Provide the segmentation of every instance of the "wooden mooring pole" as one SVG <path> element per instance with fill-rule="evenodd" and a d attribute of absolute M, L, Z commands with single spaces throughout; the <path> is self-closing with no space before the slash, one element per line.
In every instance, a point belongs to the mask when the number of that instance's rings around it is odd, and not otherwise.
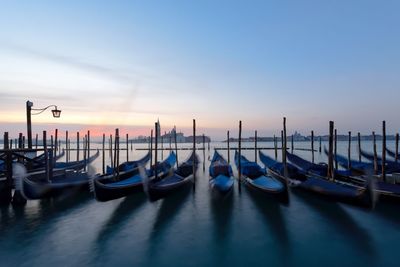
<path fill-rule="evenodd" d="M 66 162 L 69 162 L 69 156 L 68 141 L 68 131 L 66 131 L 65 144 L 65 150 L 66 158 Z"/>
<path fill-rule="evenodd" d="M 4 184 L 0 184 L 0 205 L 7 205 L 11 202 L 12 198 L 12 188 L 13 184 L 12 171 L 12 152 L 8 149 L 10 149 L 9 144 L 9 134 L 8 132 L 4 132 L 3 143 L 4 141 L 3 148 L 9 151 L 5 152 L 6 154 L 5 164 L 6 170 L 6 180 Z"/>
<path fill-rule="evenodd" d="M 361 139 L 360 132 L 357 133 L 358 145 L 358 150 L 359 162 L 361 162 Z"/>
<path fill-rule="evenodd" d="M 227 131 L 227 154 L 228 164 L 230 164 L 230 133 L 231 132 Z"/>
<path fill-rule="evenodd" d="M 334 156 L 335 170 L 339 169 L 338 168 L 337 153 L 337 129 L 335 129 L 334 132 Z"/>
<path fill-rule="evenodd" d="M 80 157 L 80 134 L 78 130 L 76 137 L 77 138 L 76 141 L 77 139 L 76 150 L 76 160 L 79 161 Z"/>
<path fill-rule="evenodd" d="M 293 153 L 294 149 L 294 137 L 292 133 L 291 138 L 291 153 Z"/>
<path fill-rule="evenodd" d="M 282 159 L 284 167 L 284 176 L 286 179 L 288 175 L 287 170 L 287 155 L 286 157 L 287 149 L 287 141 L 286 124 L 286 117 L 284 117 L 283 120 L 283 140 L 282 155 Z M 293 136 L 292 139 L 293 141 Z"/>
<path fill-rule="evenodd" d="M 203 173 L 205 170 L 205 160 L 206 162 L 205 155 L 205 136 L 204 134 L 202 135 L 203 141 Z"/>
<path fill-rule="evenodd" d="M 333 155 L 333 137 L 334 127 L 334 123 L 335 122 L 331 121 L 329 123 L 329 148 L 328 167 L 328 177 L 333 180 L 334 178 L 334 174 Z"/>
<path fill-rule="evenodd" d="M 155 130 L 154 128 L 155 134 L 155 158 L 154 156 L 155 164 L 155 180 L 157 180 L 158 176 L 158 124 L 156 121 L 155 126 Z"/>
<path fill-rule="evenodd" d="M 58 130 L 56 127 L 55 132 L 55 136 L 54 145 L 54 149 L 55 153 L 54 151 L 54 156 L 58 155 L 57 154 L 57 152 L 61 152 L 58 150 Z"/>
<path fill-rule="evenodd" d="M 351 141 L 352 137 L 351 135 L 351 131 L 349 131 L 348 134 L 348 168 L 350 171 L 352 167 L 351 164 Z"/>
<path fill-rule="evenodd" d="M 314 132 L 312 129 L 311 134 L 311 144 L 312 158 L 312 162 L 313 164 L 315 160 L 314 157 Z"/>
<path fill-rule="evenodd" d="M 105 135 L 103 132 L 102 145 L 102 173 L 105 174 Z"/>
<path fill-rule="evenodd" d="M 386 123 L 384 120 L 382 123 L 382 162 L 381 160 L 382 168 L 382 180 L 386 182 L 386 147 Z"/>
<path fill-rule="evenodd" d="M 46 131 L 43 131 L 43 145 L 45 157 L 45 176 L 47 181 L 50 182 L 49 171 L 49 160 L 48 156 L 47 141 L 47 135 Z"/>
<path fill-rule="evenodd" d="M 398 159 L 399 147 L 399 133 L 396 133 L 395 144 L 395 162 L 398 163 Z"/>
<path fill-rule="evenodd" d="M 152 169 L 153 165 L 153 129 L 151 130 L 150 141 L 150 166 Z"/>
<path fill-rule="evenodd" d="M 176 128 L 174 125 L 174 135 L 175 149 L 176 159 L 176 163 L 177 169 L 179 165 L 178 160 L 178 152 L 177 141 Z"/>
<path fill-rule="evenodd" d="M 127 132 L 126 137 L 126 160 L 128 163 L 129 159 L 129 137 Z"/>
<path fill-rule="evenodd" d="M 197 159 L 196 154 L 196 121 L 197 120 L 193 119 L 193 151 L 194 155 L 193 164 L 193 189 L 195 189 L 196 181 L 196 164 L 197 166 L 196 157 Z"/>
<path fill-rule="evenodd" d="M 255 148 L 254 147 L 255 153 L 255 161 L 257 164 L 257 157 L 258 159 L 257 154 L 257 130 L 255 130 L 255 144 L 254 142 Z"/>
<path fill-rule="evenodd" d="M 274 142 L 274 148 L 275 156 L 275 160 L 277 160 L 278 153 L 277 146 L 277 139 L 275 135 L 274 136 L 273 138 Z"/>
<path fill-rule="evenodd" d="M 241 190 L 242 175 L 241 162 L 241 145 L 242 127 L 242 121 L 239 121 L 239 131 L 238 148 L 238 152 L 239 156 L 238 161 L 238 176 L 239 180 L 238 183 L 239 193 Z"/>
<path fill-rule="evenodd" d="M 321 155 L 322 151 L 322 138 L 320 135 L 319 140 L 319 152 Z"/>
<path fill-rule="evenodd" d="M 377 154 L 376 137 L 374 130 L 372 133 L 373 137 L 373 145 L 374 161 L 373 160 L 374 168 L 374 174 L 377 175 L 378 173 L 378 167 Z"/>

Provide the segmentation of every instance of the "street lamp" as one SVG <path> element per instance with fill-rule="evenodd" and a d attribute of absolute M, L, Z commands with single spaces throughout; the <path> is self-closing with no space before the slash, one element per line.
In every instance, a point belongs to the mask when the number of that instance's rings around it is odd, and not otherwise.
<path fill-rule="evenodd" d="M 44 108 L 40 109 L 36 109 L 32 108 L 33 106 L 33 102 L 29 101 L 27 101 L 26 104 L 27 124 L 28 147 L 30 149 L 32 149 L 32 132 L 31 119 L 31 115 L 37 115 L 42 113 L 46 110 L 51 107 L 54 107 L 53 111 L 52 109 L 51 111 L 53 115 L 54 118 L 59 118 L 61 114 L 61 110 L 58 109 L 56 105 L 50 105 Z M 32 111 L 36 111 L 36 113 L 32 113 Z"/>

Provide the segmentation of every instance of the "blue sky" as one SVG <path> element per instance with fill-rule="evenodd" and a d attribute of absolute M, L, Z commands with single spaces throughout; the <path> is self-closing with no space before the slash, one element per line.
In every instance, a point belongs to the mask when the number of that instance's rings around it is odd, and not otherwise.
<path fill-rule="evenodd" d="M 283 115 L 287 117 L 289 130 L 327 132 L 329 119 L 335 121 L 340 132 L 357 131 L 368 133 L 373 130 L 379 131 L 382 119 L 386 120 L 390 132 L 396 132 L 400 127 L 397 110 L 400 93 L 400 26 L 400 1 L 297 1 L 56 1 L 2 1 L 0 17 L 0 97 L 3 103 L 0 108 L 1 131 L 6 130 L 8 125 L 22 125 L 25 120 L 24 103 L 29 98 L 38 107 L 56 103 L 63 111 L 62 118 L 56 122 L 63 125 L 98 125 L 151 127 L 157 118 L 166 126 L 176 125 L 184 129 L 190 126 L 192 118 L 196 118 L 199 125 L 216 136 L 223 136 L 226 129 L 236 129 L 238 120 L 242 120 L 247 131 L 258 129 L 260 134 L 271 134 L 279 132 Z M 36 123 L 55 123 L 50 114 L 33 118 Z"/>

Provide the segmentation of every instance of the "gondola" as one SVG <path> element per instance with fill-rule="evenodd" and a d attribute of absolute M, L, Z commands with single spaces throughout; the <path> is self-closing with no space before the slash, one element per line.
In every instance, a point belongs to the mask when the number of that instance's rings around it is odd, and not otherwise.
<path fill-rule="evenodd" d="M 373 179 L 373 192 L 379 195 L 379 198 L 382 199 L 396 202 L 400 201 L 400 184 L 393 182 L 394 178 L 392 174 L 387 174 L 386 181 L 383 181 L 381 177 L 376 175 L 373 176 L 372 175 L 373 169 L 371 170 L 367 170 L 365 175 L 361 175 L 357 176 L 352 174 L 346 174 L 346 172 L 351 173 L 351 171 L 347 170 L 339 171 L 335 170 L 335 179 L 344 182 L 349 183 L 355 186 L 361 187 L 366 185 L 365 184 L 370 181 L 371 175 Z M 301 161 L 299 160 L 307 162 L 307 161 L 295 155 L 288 153 L 288 157 L 298 168 L 303 168 L 297 164 Z M 388 172 L 389 173 L 389 171 L 394 169 L 389 169 Z M 303 170 L 307 171 L 306 169 Z"/>
<path fill-rule="evenodd" d="M 21 190 L 23 196 L 28 199 L 39 199 L 62 196 L 71 193 L 88 189 L 89 182 L 95 175 L 88 172 L 73 170 L 75 169 L 62 168 L 64 169 L 53 169 L 53 175 L 48 182 L 46 179 L 46 174 L 44 171 L 40 171 L 32 173 L 28 173 L 27 177 L 18 177 L 23 180 L 20 183 L 16 181 L 16 189 Z M 85 161 L 88 164 L 95 160 L 99 154 L 98 152 Z"/>
<path fill-rule="evenodd" d="M 95 197 L 99 201 L 107 201 L 120 198 L 134 193 L 143 191 L 143 184 L 139 169 L 141 165 L 144 169 L 152 154 L 148 153 L 142 158 L 136 161 L 120 164 L 118 173 L 113 173 L 100 176 L 93 180 L 93 189 Z M 176 155 L 172 152 L 165 160 L 157 165 L 158 171 L 160 173 L 168 173 L 175 164 L 176 162 Z M 151 176 L 154 171 L 154 165 L 152 168 L 145 171 L 147 175 Z"/>
<path fill-rule="evenodd" d="M 386 165 L 385 164 L 386 172 L 389 173 L 400 172 L 400 163 L 396 162 L 395 161 L 386 159 L 385 161 Z M 365 158 L 372 162 L 373 162 L 375 157 L 373 153 L 369 153 L 363 150 L 361 150 L 361 155 Z M 376 158 L 377 159 L 377 163 L 381 165 L 382 161 L 382 157 L 378 156 Z M 395 153 L 392 154 L 395 155 Z"/>
<path fill-rule="evenodd" d="M 198 161 L 199 163 L 198 157 L 194 151 L 193 151 L 187 160 L 180 164 L 178 168 L 174 171 L 167 172 L 154 174 L 150 177 L 145 174 L 146 173 L 140 172 L 144 180 L 144 189 L 148 195 L 148 196 L 151 201 L 155 201 L 164 198 L 173 193 L 188 189 L 193 185 L 194 179 L 193 171 L 197 171 Z"/>
<path fill-rule="evenodd" d="M 349 163 L 348 158 L 343 156 L 339 154 L 336 154 L 336 159 L 338 163 L 342 168 L 347 170 L 349 175 L 358 176 L 363 175 L 374 172 L 374 164 L 369 162 L 350 160 L 350 163 L 351 167 L 349 171 L 348 167 Z M 378 162 L 378 167 L 379 171 L 381 168 L 381 166 Z M 325 154 L 328 155 L 328 152 L 325 148 Z"/>
<path fill-rule="evenodd" d="M 220 194 L 224 195 L 232 191 L 234 182 L 233 173 L 230 164 L 215 150 L 209 169 L 210 178 L 209 183 L 212 189 Z"/>
<path fill-rule="evenodd" d="M 319 195 L 329 200 L 336 201 L 369 208 L 373 206 L 373 201 L 371 193 L 368 189 L 361 185 L 357 186 L 337 181 L 333 181 L 315 174 L 307 175 L 306 172 L 287 162 L 287 177 L 288 183 L 293 189 L 297 190 L 298 189 L 310 193 Z M 270 157 L 259 151 L 259 156 L 261 161 L 266 167 L 271 175 L 277 178 L 284 179 L 284 167 L 283 163 L 278 162 Z"/>
<path fill-rule="evenodd" d="M 247 188 L 257 192 L 265 194 L 263 195 L 271 196 L 279 200 L 284 202 L 288 201 L 288 196 L 287 185 L 284 180 L 280 180 L 267 174 L 263 168 L 255 162 L 252 162 L 243 156 L 240 156 L 240 159 L 239 158 L 239 153 L 235 150 L 235 163 L 238 169 L 239 167 L 239 160 L 240 160 L 241 168 L 241 176 L 242 181 L 238 181 L 244 183 Z"/>

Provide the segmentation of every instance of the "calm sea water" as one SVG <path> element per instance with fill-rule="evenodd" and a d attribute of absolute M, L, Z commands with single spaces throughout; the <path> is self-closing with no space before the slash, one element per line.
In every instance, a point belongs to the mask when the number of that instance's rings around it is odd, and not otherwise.
<path fill-rule="evenodd" d="M 226 145 L 221 143 L 212 143 L 210 152 L 206 150 L 206 172 L 200 163 L 195 190 L 153 203 L 148 202 L 144 193 L 100 204 L 88 193 L 62 199 L 31 201 L 23 208 L 2 207 L 0 221 L 0 266 L 245 266 L 399 266 L 400 218 L 400 205 L 379 203 L 373 212 L 343 204 L 328 202 L 312 196 L 291 193 L 289 205 L 282 205 L 271 199 L 256 197 L 243 186 L 240 194 L 236 183 L 234 194 L 225 199 L 217 199 L 211 195 L 208 183 L 208 157 L 212 155 L 214 146 L 221 147 Z M 338 142 L 338 151 L 346 156 L 347 142 Z M 129 151 L 131 159 L 139 158 L 145 151 Z M 184 160 L 190 151 L 179 151 L 179 160 Z M 294 151 L 303 157 L 311 158 L 311 152 Z M 326 161 L 325 155 L 316 152 L 316 161 Z M 254 160 L 254 151 L 243 151 L 249 159 Z M 95 163 L 96 170 L 101 171 L 101 157 Z M 310 143 L 295 143 L 295 147 L 309 147 Z M 371 143 L 362 142 L 365 149 L 370 151 Z M 357 158 L 356 144 L 354 142 L 353 157 Z M 259 143 L 259 146 L 273 146 L 269 143 Z M 125 152 L 121 151 L 121 163 L 125 158 Z M 274 155 L 273 150 L 267 150 L 267 154 Z M 198 151 L 199 157 L 203 157 L 202 151 Z M 242 146 L 254 146 L 246 143 Z M 226 150 L 221 153 L 226 157 Z M 390 148 L 394 143 L 388 142 Z"/>

